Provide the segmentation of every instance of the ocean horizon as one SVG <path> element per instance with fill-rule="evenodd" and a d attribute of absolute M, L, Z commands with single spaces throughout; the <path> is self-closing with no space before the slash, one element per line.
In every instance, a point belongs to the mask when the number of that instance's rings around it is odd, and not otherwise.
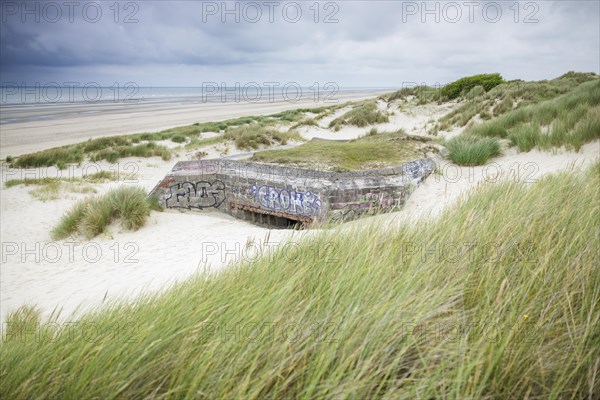
<path fill-rule="evenodd" d="M 8 85 L 0 86 L 0 105 L 5 106 L 59 104 L 104 103 L 118 103 L 131 104 L 143 102 L 171 100 L 190 100 L 210 103 L 269 102 L 289 101 L 293 102 L 313 98 L 325 102 L 336 99 L 336 95 L 362 92 L 366 93 L 398 89 L 395 87 L 339 87 L 334 82 L 321 85 L 301 86 L 292 82 L 282 85 L 271 83 L 267 85 L 260 85 L 252 83 L 244 85 L 236 84 L 232 85 L 210 84 L 203 86 L 175 87 L 138 86 L 126 84 L 122 86 L 101 86 L 93 84 L 64 86 L 52 84 L 27 86 L 23 85 Z"/>

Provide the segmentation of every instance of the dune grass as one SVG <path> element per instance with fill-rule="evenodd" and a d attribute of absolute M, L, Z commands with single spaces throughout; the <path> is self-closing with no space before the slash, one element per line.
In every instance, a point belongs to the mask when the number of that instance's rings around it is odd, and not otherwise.
<path fill-rule="evenodd" d="M 187 138 L 182 135 L 175 135 L 171 137 L 171 141 L 175 143 L 185 143 Z"/>
<path fill-rule="evenodd" d="M 600 164 L 587 171 L 547 177 L 530 186 L 512 182 L 485 186 L 436 220 L 393 229 L 374 224 L 345 231 L 322 232 L 317 236 L 249 264 L 230 267 L 217 276 L 200 275 L 161 294 L 140 298 L 136 304 L 120 303 L 82 317 L 70 334 L 56 334 L 55 325 L 42 325 L 37 334 L 24 334 L 18 323 L 31 324 L 37 319 L 32 310 L 8 317 L 15 324 L 0 346 L 0 398 L 107 398 L 356 399 L 441 399 L 593 399 L 600 394 L 598 371 L 600 363 L 600 272 L 598 268 L 600 204 L 592 201 L 600 185 Z"/>
<path fill-rule="evenodd" d="M 292 164 L 299 167 L 314 168 L 316 164 L 321 168 L 339 172 L 352 170 L 378 168 L 394 165 L 424 157 L 428 151 L 436 151 L 433 147 L 427 144 L 428 139 L 408 136 L 402 130 L 390 133 L 381 133 L 371 130 L 364 137 L 347 142 L 329 141 L 311 141 L 296 147 L 289 149 L 264 151 L 255 153 L 252 158 L 253 161 L 281 164 Z"/>
<path fill-rule="evenodd" d="M 485 93 L 476 94 L 470 93 L 462 97 L 463 103 L 457 108 L 440 119 L 434 130 L 447 130 L 456 126 L 466 126 L 474 117 L 483 113 L 499 117 L 513 110 L 518 109 L 556 98 L 572 91 L 582 84 L 588 82 L 598 82 L 598 75 L 591 73 L 581 73 L 569 72 L 555 79 L 544 81 L 525 82 L 518 80 L 500 84 Z"/>
<path fill-rule="evenodd" d="M 318 126 L 318 125 L 317 121 L 313 118 L 306 118 L 292 125 L 290 129 L 295 129 L 301 126 Z"/>
<path fill-rule="evenodd" d="M 64 239 L 73 235 L 80 234 L 90 239 L 104 232 L 114 219 L 120 219 L 123 227 L 130 230 L 136 230 L 143 226 L 152 209 L 157 209 L 157 203 L 148 198 L 143 188 L 128 186 L 122 186 L 108 192 L 102 196 L 91 197 L 76 203 L 61 219 L 60 223 L 52 230 L 51 235 L 54 240 Z"/>
<path fill-rule="evenodd" d="M 34 168 L 50 166 L 57 166 L 61 169 L 65 169 L 67 164 L 76 163 L 76 164 L 81 163 L 84 159 L 83 149 L 79 146 L 67 146 L 60 148 L 54 148 L 24 155 L 12 159 L 10 165 L 15 168 Z"/>
<path fill-rule="evenodd" d="M 500 142 L 494 138 L 483 138 L 471 135 L 462 135 L 448 140 L 445 144 L 449 151 L 448 157 L 455 163 L 459 165 L 475 166 L 485 164 L 491 158 L 501 154 L 500 147 Z"/>
<path fill-rule="evenodd" d="M 534 148 L 549 149 L 564 146 L 569 149 L 578 151 L 583 144 L 600 139 L 600 81 L 583 83 L 572 91 L 556 98 L 513 110 L 494 120 L 487 122 L 468 130 L 467 133 L 480 136 L 507 138 L 522 151 L 528 151 Z"/>
<path fill-rule="evenodd" d="M 529 151 L 535 148 L 546 150 L 563 147 L 569 150 L 579 151 L 584 144 L 600 139 L 600 80 L 597 79 L 580 84 L 568 92 L 548 100 L 511 110 L 496 118 L 468 128 L 462 135 L 447 142 L 450 160 L 462 165 L 482 165 L 491 157 L 499 154 L 499 143 L 496 139 L 507 139 L 521 151 Z"/>
<path fill-rule="evenodd" d="M 121 137 L 102 138 L 88 141 L 77 144 L 44 150 L 20 156 L 14 159 L 10 164 L 12 168 L 33 168 L 55 166 L 61 169 L 65 169 L 68 164 L 78 164 L 82 162 L 87 158 L 91 161 L 95 161 L 106 160 L 110 162 L 115 162 L 121 158 L 128 157 L 151 157 L 158 156 L 165 160 L 171 159 L 171 153 L 169 149 L 153 142 L 141 143 L 132 136 L 131 138 Z"/>
<path fill-rule="evenodd" d="M 364 127 L 375 124 L 389 122 L 388 116 L 376 108 L 378 107 L 374 101 L 368 101 L 355 107 L 341 116 L 331 121 L 329 127 L 333 127 L 343 125 L 352 125 L 360 127 Z"/>
<path fill-rule="evenodd" d="M 284 132 L 280 132 L 274 129 L 265 127 L 258 125 L 247 125 L 234 128 L 230 128 L 222 135 L 222 139 L 234 141 L 237 148 L 250 150 L 257 149 L 261 146 L 283 145 L 287 144 L 289 140 L 303 141 L 304 140 L 296 131 Z"/>

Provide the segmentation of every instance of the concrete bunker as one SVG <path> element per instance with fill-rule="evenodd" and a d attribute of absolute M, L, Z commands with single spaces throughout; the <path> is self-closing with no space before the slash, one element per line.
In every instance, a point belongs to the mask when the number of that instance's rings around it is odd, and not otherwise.
<path fill-rule="evenodd" d="M 391 211 L 403 206 L 409 194 L 433 171 L 434 163 L 431 159 L 420 159 L 387 168 L 342 172 L 332 172 L 242 161 L 226 160 L 183 161 L 176 164 L 171 172 L 162 179 L 150 193 L 166 208 L 196 210 L 217 210 L 247 221 L 276 228 L 307 226 L 317 221 L 332 220 L 348 221 L 375 210 L 379 212 Z"/>

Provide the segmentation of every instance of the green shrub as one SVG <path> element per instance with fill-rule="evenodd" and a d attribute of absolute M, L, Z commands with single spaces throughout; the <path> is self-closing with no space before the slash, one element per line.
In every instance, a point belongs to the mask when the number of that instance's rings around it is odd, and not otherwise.
<path fill-rule="evenodd" d="M 186 139 L 184 136 L 180 135 L 176 135 L 172 137 L 171 140 L 176 143 L 183 143 L 187 140 Z"/>
<path fill-rule="evenodd" d="M 443 87 L 441 91 L 442 95 L 450 99 L 454 99 L 458 97 L 462 94 L 465 94 L 475 87 L 480 86 L 487 92 L 496 86 L 504 82 L 502 76 L 497 73 L 492 74 L 481 74 L 462 78 Z"/>

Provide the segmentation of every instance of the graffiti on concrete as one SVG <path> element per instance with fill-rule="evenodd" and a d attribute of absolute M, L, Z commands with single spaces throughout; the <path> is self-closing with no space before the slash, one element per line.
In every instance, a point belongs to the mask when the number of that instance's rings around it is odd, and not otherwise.
<path fill-rule="evenodd" d="M 393 207 L 396 203 L 394 197 L 388 193 L 367 193 L 362 201 L 365 202 L 371 203 L 371 206 L 383 209 L 389 209 Z"/>
<path fill-rule="evenodd" d="M 195 208 L 200 209 L 211 208 L 218 208 L 225 200 L 225 184 L 221 181 L 217 180 L 212 182 L 203 181 L 199 181 L 195 183 L 189 182 L 181 182 L 169 187 L 169 193 L 165 199 L 166 208 L 185 208 L 190 209 Z"/>
<path fill-rule="evenodd" d="M 294 190 L 283 189 L 279 189 L 275 187 L 266 185 L 260 186 L 254 185 L 252 188 L 252 193 L 261 206 L 266 208 L 272 210 L 301 215 L 309 215 L 313 216 L 318 214 L 323 206 L 318 194 L 310 192 L 302 192 Z"/>

